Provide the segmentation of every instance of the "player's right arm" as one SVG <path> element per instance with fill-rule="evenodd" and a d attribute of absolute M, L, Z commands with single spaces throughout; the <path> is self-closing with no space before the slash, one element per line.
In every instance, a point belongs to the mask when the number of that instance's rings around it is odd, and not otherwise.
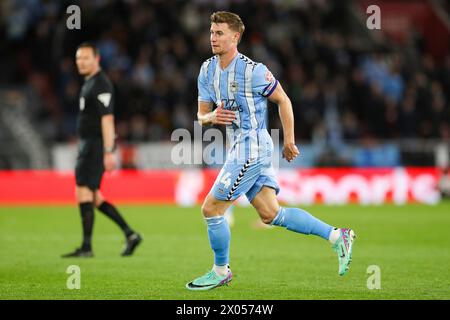
<path fill-rule="evenodd" d="M 97 83 L 95 91 L 96 101 L 96 107 L 101 118 L 101 127 L 104 152 L 104 167 L 106 171 L 111 171 L 115 169 L 116 163 L 114 154 L 115 138 L 114 113 L 113 114 L 114 102 L 114 94 L 112 84 L 103 80 Z"/>
<path fill-rule="evenodd" d="M 197 117 L 199 122 L 201 126 L 213 125 L 216 124 L 227 125 L 231 125 L 236 118 L 234 111 L 227 110 L 223 108 L 223 103 L 213 111 L 212 110 L 213 106 L 213 102 L 208 102 L 198 101 L 198 110 Z"/>
<path fill-rule="evenodd" d="M 221 102 L 213 112 L 214 101 L 208 85 L 207 74 L 207 65 L 208 64 L 204 63 L 201 68 L 199 73 L 198 80 L 198 111 L 197 115 L 198 121 L 201 126 L 213 125 L 218 124 L 227 125 L 231 125 L 235 118 L 235 114 L 233 111 L 227 110 L 223 108 L 223 102 Z"/>

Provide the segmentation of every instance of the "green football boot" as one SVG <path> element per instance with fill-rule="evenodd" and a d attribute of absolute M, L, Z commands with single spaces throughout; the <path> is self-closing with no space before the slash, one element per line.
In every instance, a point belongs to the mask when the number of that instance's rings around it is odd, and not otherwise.
<path fill-rule="evenodd" d="M 202 276 L 185 285 L 187 289 L 196 291 L 203 290 L 209 290 L 223 285 L 227 285 L 232 279 L 232 273 L 230 269 L 226 276 L 221 276 L 216 273 L 212 270 Z"/>
<path fill-rule="evenodd" d="M 335 252 L 336 252 L 338 256 L 339 266 L 339 275 L 341 276 L 345 275 L 348 270 L 349 270 L 349 266 L 352 260 L 352 247 L 356 236 L 352 229 L 344 228 L 340 229 L 340 236 L 336 242 L 332 247 Z"/>

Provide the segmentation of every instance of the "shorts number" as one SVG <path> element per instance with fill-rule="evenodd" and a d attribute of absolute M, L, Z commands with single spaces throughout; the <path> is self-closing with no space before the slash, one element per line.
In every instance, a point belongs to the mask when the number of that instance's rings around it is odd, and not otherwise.
<path fill-rule="evenodd" d="M 232 175 L 228 172 L 225 172 L 222 176 L 220 180 L 220 182 L 225 186 L 223 187 L 227 188 L 229 187 L 231 183 L 231 180 L 230 175 Z"/>

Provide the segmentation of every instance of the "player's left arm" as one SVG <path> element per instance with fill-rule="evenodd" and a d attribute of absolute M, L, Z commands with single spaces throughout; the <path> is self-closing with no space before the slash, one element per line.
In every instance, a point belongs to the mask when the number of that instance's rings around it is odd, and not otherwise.
<path fill-rule="evenodd" d="M 106 171 L 111 171 L 115 169 L 116 163 L 114 155 L 115 139 L 115 135 L 114 116 L 111 114 L 107 114 L 102 116 L 101 121 L 104 152 L 104 166 Z"/>
<path fill-rule="evenodd" d="M 103 158 L 104 166 L 106 171 L 111 171 L 115 169 L 116 165 L 116 161 L 114 153 L 115 147 L 115 134 L 114 115 L 113 111 L 114 103 L 114 94 L 112 85 L 109 82 L 99 83 L 99 86 L 96 96 L 97 109 L 101 117 L 101 127 L 103 143 L 104 152 L 104 160 Z"/>
<path fill-rule="evenodd" d="M 292 104 L 289 98 L 283 89 L 279 82 L 276 87 L 272 93 L 268 96 L 268 100 L 278 105 L 279 109 L 279 114 L 282 124 L 283 130 L 284 144 L 282 153 L 284 158 L 290 163 L 295 157 L 299 155 L 299 150 L 295 144 L 294 123 L 294 117 L 293 113 Z"/>

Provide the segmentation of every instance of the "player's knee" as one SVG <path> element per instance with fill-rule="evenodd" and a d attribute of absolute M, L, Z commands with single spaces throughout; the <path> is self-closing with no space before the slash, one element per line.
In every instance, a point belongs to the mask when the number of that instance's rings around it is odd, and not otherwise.
<path fill-rule="evenodd" d="M 209 217 L 214 216 L 214 206 L 207 202 L 204 202 L 202 206 L 201 211 L 204 217 Z"/>
<path fill-rule="evenodd" d="M 94 198 L 94 193 L 87 187 L 82 187 L 78 186 L 76 192 L 77 201 L 80 203 L 87 202 L 93 202 Z"/>

